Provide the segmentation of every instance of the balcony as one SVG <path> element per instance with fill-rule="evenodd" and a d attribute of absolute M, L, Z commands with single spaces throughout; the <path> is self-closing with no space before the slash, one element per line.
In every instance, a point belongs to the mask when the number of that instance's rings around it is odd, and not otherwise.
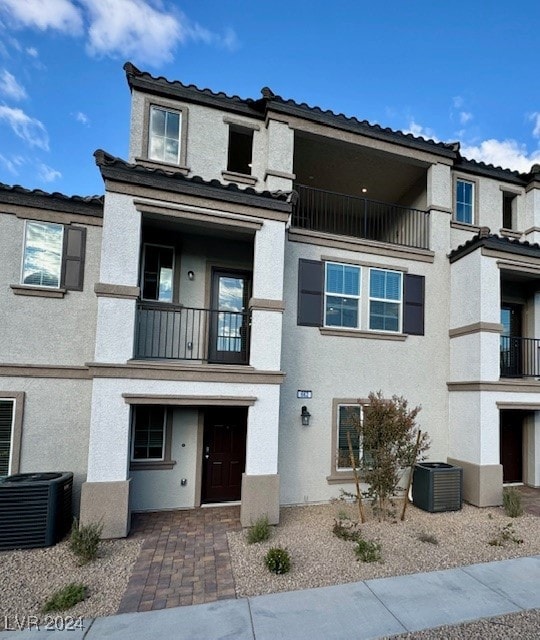
<path fill-rule="evenodd" d="M 540 378 L 540 339 L 519 337 L 501 336 L 500 341 L 500 375 L 504 378 L 514 378 L 529 377 Z"/>
<path fill-rule="evenodd" d="M 202 363 L 245 364 L 249 363 L 249 339 L 250 313 L 244 312 L 187 307 L 165 303 L 154 303 L 140 302 L 137 306 L 134 355 L 135 359 L 156 359 L 194 361 Z"/>
<path fill-rule="evenodd" d="M 345 236 L 429 250 L 429 213 L 421 210 L 344 194 L 314 188 L 298 184 L 294 186 L 299 196 L 293 212 L 292 224 L 294 228 Z"/>

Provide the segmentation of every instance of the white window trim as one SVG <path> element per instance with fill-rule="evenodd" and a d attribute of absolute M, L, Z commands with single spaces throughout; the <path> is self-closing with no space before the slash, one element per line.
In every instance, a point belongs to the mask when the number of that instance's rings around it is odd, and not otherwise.
<path fill-rule="evenodd" d="M 19 280 L 22 287 L 34 287 L 39 289 L 56 290 L 61 289 L 62 283 L 63 260 L 65 232 L 65 225 L 60 223 L 35 220 L 25 220 L 22 249 L 22 254 L 20 274 L 20 278 Z M 29 223 L 30 224 L 51 225 L 62 228 L 62 240 L 60 250 L 60 271 L 58 279 L 58 286 L 54 286 L 39 284 L 33 284 L 31 285 L 24 283 L 24 268 L 26 252 L 27 231 Z"/>
<path fill-rule="evenodd" d="M 176 264 L 176 254 L 175 247 L 171 245 L 163 245 L 158 243 L 144 242 L 143 245 L 143 252 L 142 269 L 140 279 L 140 293 L 142 301 L 151 302 L 158 302 L 164 304 L 171 304 L 174 299 L 175 276 Z M 171 295 L 171 301 L 164 301 L 157 299 L 151 299 L 143 298 L 145 266 L 146 260 L 146 247 L 149 246 L 167 249 L 171 249 L 173 253 L 172 272 Z M 158 294 L 159 292 L 159 281 L 158 283 Z"/>
<path fill-rule="evenodd" d="M 134 458 L 135 438 L 136 407 L 132 412 L 131 441 L 130 462 L 135 464 L 142 463 L 140 464 L 158 462 L 164 462 L 166 459 L 165 455 L 167 428 L 167 408 L 164 408 L 163 414 L 162 435 L 162 456 L 158 458 Z"/>
<path fill-rule="evenodd" d="M 478 186 L 477 181 L 466 177 L 459 176 L 455 176 L 454 183 L 454 204 L 452 220 L 460 224 L 470 225 L 474 226 L 476 224 L 477 216 L 477 188 Z M 469 222 L 458 220 L 457 215 L 457 210 L 458 202 L 457 197 L 458 183 L 460 182 L 467 183 L 472 186 L 471 219 Z"/>
<path fill-rule="evenodd" d="M 324 277 L 323 326 L 326 328 L 341 330 L 351 330 L 360 329 L 362 326 L 362 307 L 361 303 L 362 297 L 362 275 L 363 271 L 361 266 L 356 264 L 336 262 L 337 261 L 324 261 Z M 357 311 L 357 323 L 356 327 L 351 327 L 340 325 L 328 325 L 326 322 L 326 304 L 328 296 L 345 298 L 350 299 L 357 300 L 358 304 Z M 359 292 L 358 295 L 335 293 L 331 293 L 327 292 L 327 266 L 331 264 L 346 267 L 358 268 L 358 288 Z"/>
<path fill-rule="evenodd" d="M 368 314 L 368 330 L 371 331 L 390 334 L 402 333 L 403 321 L 403 291 L 404 283 L 403 272 L 393 269 L 389 269 L 377 267 L 370 267 L 369 270 L 368 283 L 369 291 Z M 371 294 L 371 273 L 373 270 L 378 271 L 382 271 L 394 273 L 400 275 L 400 301 L 391 299 L 372 297 Z M 399 304 L 398 322 L 398 326 L 397 330 L 376 329 L 372 329 L 369 327 L 371 315 L 371 301 Z"/>

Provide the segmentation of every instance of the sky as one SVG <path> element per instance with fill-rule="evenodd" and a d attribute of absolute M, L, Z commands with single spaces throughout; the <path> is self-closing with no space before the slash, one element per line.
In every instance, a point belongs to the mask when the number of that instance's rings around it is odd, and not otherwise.
<path fill-rule="evenodd" d="M 455 0 L 449 3 L 430 0 L 341 1 L 301 0 L 189 0 L 0 0 L 0 182 L 69 195 L 103 194 L 104 186 L 92 154 L 98 147 L 118 157 L 128 158 L 130 94 L 122 66 L 127 60 L 151 74 L 244 98 L 259 98 L 261 87 L 268 86 L 276 94 L 386 127 L 445 142 L 459 141 L 464 157 L 527 173 L 540 159 L 540 83 L 536 66 L 540 50 L 540 1 L 524 0 L 515 4 L 498 0 Z"/>

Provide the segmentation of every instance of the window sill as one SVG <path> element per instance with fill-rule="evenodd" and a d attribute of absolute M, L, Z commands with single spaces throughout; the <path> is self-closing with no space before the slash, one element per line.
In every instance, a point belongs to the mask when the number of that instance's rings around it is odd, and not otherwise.
<path fill-rule="evenodd" d="M 396 341 L 405 341 L 407 338 L 407 334 L 399 333 L 391 333 L 371 331 L 346 329 L 319 327 L 320 335 L 329 336 L 333 336 L 357 338 L 361 338 Z"/>
<path fill-rule="evenodd" d="M 130 471 L 149 470 L 170 470 L 176 465 L 176 461 L 172 460 L 167 460 L 165 461 L 131 461 L 130 466 Z"/>
<path fill-rule="evenodd" d="M 346 484 L 355 483 L 355 478 L 352 472 L 338 472 L 334 471 L 331 475 L 327 476 L 326 479 L 328 484 Z M 359 473 L 359 481 L 363 482 L 362 478 Z"/>
<path fill-rule="evenodd" d="M 522 232 L 510 229 L 505 228 L 501 228 L 499 231 L 501 236 L 519 239 L 523 234 Z"/>
<path fill-rule="evenodd" d="M 58 288 L 58 289 L 26 285 L 16 285 L 12 284 L 10 287 L 15 295 L 33 296 L 55 298 L 63 298 L 66 292 L 66 289 Z"/>
<path fill-rule="evenodd" d="M 450 224 L 452 229 L 453 228 L 477 233 L 480 231 L 480 227 L 471 223 L 472 224 L 468 223 L 461 222 L 454 220 L 452 220 Z"/>
<path fill-rule="evenodd" d="M 181 174 L 186 175 L 190 172 L 190 168 L 182 165 L 178 164 L 169 163 L 156 160 L 152 160 L 147 158 L 136 157 L 135 159 L 136 163 L 145 167 L 152 168 L 159 168 L 166 171 L 177 173 L 183 173 Z"/>
<path fill-rule="evenodd" d="M 228 181 L 233 182 L 241 183 L 253 186 L 259 181 L 256 177 L 246 174 L 229 171 L 222 171 L 221 174 L 224 179 Z"/>

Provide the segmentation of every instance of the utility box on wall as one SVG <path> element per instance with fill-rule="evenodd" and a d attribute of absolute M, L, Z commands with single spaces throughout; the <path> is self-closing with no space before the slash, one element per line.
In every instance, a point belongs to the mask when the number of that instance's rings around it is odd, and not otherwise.
<path fill-rule="evenodd" d="M 430 512 L 456 511 L 462 509 L 462 485 L 463 469 L 443 462 L 425 462 L 416 464 L 414 468 L 412 490 L 413 504 L 421 509 Z"/>

